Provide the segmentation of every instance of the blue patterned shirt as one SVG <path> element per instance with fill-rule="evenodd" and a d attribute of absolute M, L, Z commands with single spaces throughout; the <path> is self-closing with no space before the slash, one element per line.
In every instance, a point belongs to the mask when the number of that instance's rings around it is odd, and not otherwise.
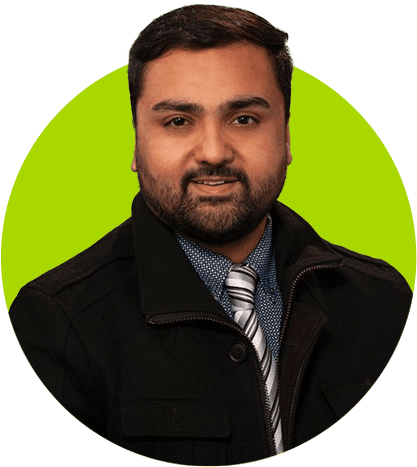
<path fill-rule="evenodd" d="M 272 222 L 269 218 L 265 231 L 259 243 L 244 262 L 255 269 L 259 277 L 259 281 L 255 293 L 255 306 L 259 322 L 273 356 L 277 360 L 279 348 L 279 334 L 281 323 L 283 307 L 281 293 L 277 282 L 274 252 L 272 245 Z M 222 255 L 206 249 L 177 233 L 177 240 L 196 271 L 210 292 L 225 310 L 228 316 L 233 320 L 233 314 L 227 288 L 225 286 L 225 279 L 233 262 Z"/>

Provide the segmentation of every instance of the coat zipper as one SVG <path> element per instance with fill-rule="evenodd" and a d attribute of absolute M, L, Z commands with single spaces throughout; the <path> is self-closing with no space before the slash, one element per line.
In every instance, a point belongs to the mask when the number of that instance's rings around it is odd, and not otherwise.
<path fill-rule="evenodd" d="M 297 285 L 302 276 L 307 273 L 315 270 L 324 269 L 335 269 L 341 266 L 341 261 L 336 263 L 331 263 L 315 265 L 310 266 L 303 269 L 297 274 L 293 281 L 291 285 L 289 297 L 287 306 L 280 332 L 279 339 L 279 351 L 276 368 L 276 372 L 278 379 L 278 401 L 280 400 L 281 392 L 280 369 L 280 356 L 282 351 L 282 347 L 285 331 L 289 320 L 290 312 L 293 302 Z M 291 411 L 288 418 L 287 435 L 288 443 L 290 440 L 290 435 L 291 419 L 293 415 Z"/>
<path fill-rule="evenodd" d="M 261 385 L 263 398 L 263 407 L 265 419 L 267 420 L 268 431 L 268 442 L 272 456 L 277 453 L 275 440 L 273 434 L 273 430 L 270 413 L 270 404 L 266 387 L 266 383 L 258 356 L 256 357 L 257 364 L 258 380 L 261 381 Z M 219 320 L 213 318 L 198 316 L 188 318 L 170 319 L 155 321 L 152 317 L 147 321 L 151 324 L 157 325 L 170 324 L 178 322 L 202 320 L 209 321 L 224 325 L 240 333 L 250 344 L 254 350 L 256 355 L 258 355 L 256 349 L 252 343 L 247 337 L 241 328 L 232 324 L 227 321 Z"/>

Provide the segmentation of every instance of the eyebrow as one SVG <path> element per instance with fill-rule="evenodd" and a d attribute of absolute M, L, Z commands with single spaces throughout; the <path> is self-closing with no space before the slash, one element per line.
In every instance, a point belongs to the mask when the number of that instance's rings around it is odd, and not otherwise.
<path fill-rule="evenodd" d="M 224 111 L 231 111 L 245 109 L 251 107 L 259 107 L 267 109 L 271 107 L 268 101 L 263 98 L 256 96 L 242 96 L 225 102 L 220 105 L 220 109 Z M 152 106 L 152 110 L 156 112 L 163 111 L 170 111 L 185 112 L 197 114 L 200 114 L 204 112 L 204 107 L 196 103 L 183 101 L 168 100 L 164 100 Z"/>
<path fill-rule="evenodd" d="M 183 101 L 179 101 L 165 100 L 155 104 L 152 108 L 152 110 L 157 112 L 160 111 L 169 111 L 186 112 L 198 114 L 204 111 L 203 107 L 195 103 L 190 103 Z"/>
<path fill-rule="evenodd" d="M 271 107 L 268 101 L 260 97 L 254 96 L 250 96 L 248 97 L 244 97 L 231 100 L 221 105 L 222 109 L 231 111 L 235 110 L 239 110 L 251 107 L 259 107 L 268 109 Z"/>

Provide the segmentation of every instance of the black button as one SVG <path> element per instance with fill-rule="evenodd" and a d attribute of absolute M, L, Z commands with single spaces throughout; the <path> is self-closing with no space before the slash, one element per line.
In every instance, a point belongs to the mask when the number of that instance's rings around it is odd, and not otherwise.
<path fill-rule="evenodd" d="M 245 345 L 242 343 L 236 343 L 230 348 L 229 355 L 230 359 L 235 362 L 239 363 L 243 362 L 246 358 L 247 354 L 247 350 Z"/>

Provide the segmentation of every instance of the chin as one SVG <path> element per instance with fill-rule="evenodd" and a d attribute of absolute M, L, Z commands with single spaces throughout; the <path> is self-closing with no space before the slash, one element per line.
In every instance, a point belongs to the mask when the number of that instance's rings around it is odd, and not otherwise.
<path fill-rule="evenodd" d="M 180 218 L 174 227 L 178 232 L 184 235 L 206 244 L 216 246 L 229 244 L 242 239 L 252 232 L 264 218 L 269 210 L 245 210 L 235 209 L 231 213 L 230 208 L 213 210 L 202 207 L 195 212 L 191 216 L 187 215 Z"/>

